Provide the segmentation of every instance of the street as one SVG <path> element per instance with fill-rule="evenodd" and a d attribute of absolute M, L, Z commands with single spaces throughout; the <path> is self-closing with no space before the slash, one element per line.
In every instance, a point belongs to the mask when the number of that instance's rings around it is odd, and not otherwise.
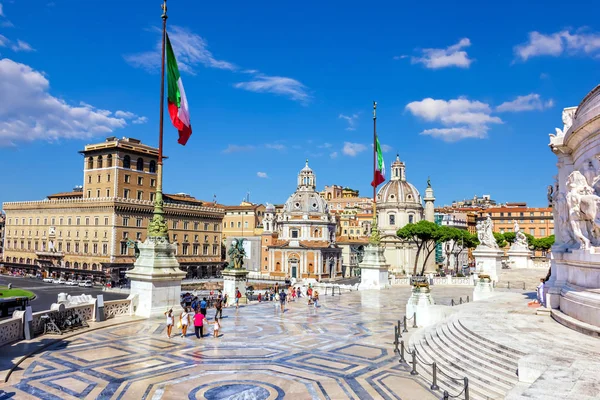
<path fill-rule="evenodd" d="M 10 282 L 14 288 L 22 288 L 34 292 L 36 298 L 30 302 L 33 312 L 49 310 L 52 303 L 56 302 L 59 293 L 66 293 L 70 295 L 74 295 L 89 294 L 95 297 L 100 294 L 104 294 L 104 300 L 107 301 L 127 298 L 127 294 L 107 292 L 103 292 L 101 288 L 96 287 L 92 288 L 73 286 L 67 286 L 63 284 L 58 284 L 46 283 L 39 279 L 15 277 L 0 275 L 0 286 L 7 286 Z"/>

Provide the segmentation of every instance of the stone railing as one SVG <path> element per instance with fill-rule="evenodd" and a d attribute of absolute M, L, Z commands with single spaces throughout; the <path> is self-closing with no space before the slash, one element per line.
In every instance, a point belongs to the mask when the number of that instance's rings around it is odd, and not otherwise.
<path fill-rule="evenodd" d="M 82 320 L 90 321 L 95 319 L 95 303 L 89 303 L 87 304 L 79 305 L 71 307 L 67 307 L 64 311 L 57 311 L 49 310 L 33 313 L 32 315 L 33 335 L 39 335 L 44 333 L 44 322 L 42 318 L 43 315 L 47 315 L 56 320 L 61 318 L 63 319 L 77 313 Z"/>
<path fill-rule="evenodd" d="M 22 318 L 18 317 L 14 317 L 0 322 L 0 346 L 15 341 L 23 339 L 23 323 Z"/>
<path fill-rule="evenodd" d="M 107 319 L 122 315 L 132 315 L 133 312 L 132 307 L 132 303 L 130 299 L 123 299 L 125 300 L 104 301 L 104 310 L 105 318 Z"/>
<path fill-rule="evenodd" d="M 443 285 L 452 286 L 474 286 L 475 284 L 474 276 L 460 277 L 447 276 L 445 277 L 434 276 L 428 275 L 428 281 L 430 285 L 434 286 L 438 285 L 439 286 Z M 398 277 L 391 275 L 389 279 L 390 285 L 395 286 L 410 286 L 410 276 L 406 277 Z"/>

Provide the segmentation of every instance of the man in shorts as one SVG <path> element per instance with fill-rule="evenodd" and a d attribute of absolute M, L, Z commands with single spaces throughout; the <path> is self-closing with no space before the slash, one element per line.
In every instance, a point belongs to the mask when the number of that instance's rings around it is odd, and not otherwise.
<path fill-rule="evenodd" d="M 286 296 L 287 296 L 283 288 L 282 288 L 280 293 L 279 294 L 279 299 L 281 307 L 281 312 L 283 313 L 285 309 Z"/>
<path fill-rule="evenodd" d="M 215 321 L 220 316 L 222 320 L 222 308 L 223 304 L 221 295 L 218 295 L 218 296 L 215 302 L 215 307 L 216 311 L 215 316 Z"/>
<path fill-rule="evenodd" d="M 240 290 L 239 292 L 239 288 L 237 291 L 236 289 L 235 299 L 235 303 L 236 309 L 239 308 L 239 301 L 242 296 Z"/>

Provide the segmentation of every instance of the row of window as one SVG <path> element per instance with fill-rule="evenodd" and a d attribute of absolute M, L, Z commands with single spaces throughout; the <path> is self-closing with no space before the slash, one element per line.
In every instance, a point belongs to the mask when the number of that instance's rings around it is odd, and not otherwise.
<path fill-rule="evenodd" d="M 102 253 L 99 253 L 99 243 L 94 243 L 91 244 L 85 243 L 81 246 L 79 242 L 74 242 L 72 247 L 72 242 L 65 242 L 64 248 L 63 247 L 63 242 L 59 241 L 55 246 L 53 242 L 46 243 L 46 241 L 32 241 L 30 240 L 26 242 L 22 240 L 21 241 L 13 240 L 12 243 L 12 249 L 16 250 L 41 251 L 48 251 L 55 250 L 59 252 L 63 252 L 63 249 L 67 253 L 71 253 L 72 248 L 74 253 L 91 254 L 96 255 L 100 254 L 104 255 L 108 255 L 108 243 L 103 243 L 101 249 Z M 11 249 L 11 241 L 6 241 L 7 249 Z"/>
<path fill-rule="evenodd" d="M 113 166 L 113 162 L 112 155 L 106 155 L 106 163 L 102 155 L 96 156 L 96 168 L 111 167 Z M 131 169 L 131 157 L 127 154 L 123 159 L 123 168 Z M 136 162 L 136 169 L 139 171 L 144 171 L 144 161 L 142 157 L 139 157 Z M 153 159 L 149 164 L 148 172 L 152 173 L 156 173 L 156 163 Z M 89 156 L 87 163 L 87 169 L 94 169 L 94 157 Z"/>
<path fill-rule="evenodd" d="M 389 217 L 389 225 L 396 225 L 396 215 L 394 214 L 390 214 Z M 414 215 L 410 214 L 408 216 L 408 223 L 411 223 L 411 225 L 414 221 Z"/>
<path fill-rule="evenodd" d="M 506 213 L 506 216 L 511 217 L 513 213 L 511 212 L 503 213 L 505 212 L 501 212 L 499 213 L 500 217 L 504 217 Z M 515 211 L 514 216 L 517 216 L 524 217 L 526 213 L 524 212 L 516 212 Z M 539 212 L 538 216 L 546 216 L 546 213 L 544 212 Z M 528 212 L 529 215 L 527 216 L 535 216 L 535 213 L 533 212 Z M 550 215 L 550 214 L 551 213 L 547 214 Z"/>
<path fill-rule="evenodd" d="M 546 235 L 546 229 L 544 228 L 539 228 L 539 236 L 541 237 L 545 237 Z M 533 236 L 536 236 L 536 228 L 529 228 L 529 234 Z M 506 232 L 512 232 L 512 229 L 507 229 L 501 228 L 500 231 L 502 234 Z M 555 229 L 551 228 L 549 229 L 550 235 L 554 235 L 554 230 Z"/>
<path fill-rule="evenodd" d="M 51 226 L 57 225 L 56 222 L 58 221 L 58 226 L 64 225 L 65 218 L 61 217 L 57 218 L 53 217 L 49 219 L 47 218 L 43 218 L 43 225 L 48 225 L 49 220 Z M 93 222 L 95 226 L 99 226 L 100 221 L 100 217 L 94 217 Z M 72 217 L 66 217 L 66 225 L 72 225 L 73 219 Z M 81 225 L 82 217 L 75 217 L 75 225 Z M 90 225 L 91 217 L 84 217 L 85 225 Z M 104 225 L 109 225 L 109 218 L 104 216 Z M 27 219 L 25 218 L 21 218 L 21 225 L 26 225 Z M 35 225 L 40 225 L 41 219 L 36 217 L 35 221 Z M 28 224 L 33 226 L 33 218 L 28 218 Z M 14 218 L 15 225 L 19 225 L 19 218 Z M 8 226 L 12 225 L 12 218 L 8 218 Z"/>
<path fill-rule="evenodd" d="M 75 237 L 78 238 L 80 237 L 79 231 L 75 231 Z M 28 233 L 28 237 L 32 237 L 33 231 L 29 230 Z M 21 237 L 25 237 L 25 231 L 21 229 Z M 35 237 L 39 237 L 39 230 L 35 230 Z M 42 230 L 42 237 L 46 237 L 46 230 Z M 88 231 L 84 231 L 84 238 L 88 238 Z M 98 231 L 94 231 L 94 238 L 98 238 Z M 62 237 L 62 231 L 58 231 L 57 233 L 58 237 Z M 14 229 L 14 236 L 18 236 L 18 231 Z M 71 231 L 67 231 L 67 237 L 71 237 Z M 103 238 L 107 238 L 107 233 L 105 230 Z M 51 229 L 49 233 L 49 237 L 53 234 Z M 7 237 L 11 236 L 9 231 L 7 231 Z"/>
<path fill-rule="evenodd" d="M 182 225 L 183 226 L 183 230 L 189 230 L 190 226 L 190 222 L 188 221 L 184 221 Z M 179 229 L 180 224 L 178 223 L 181 221 L 173 221 L 172 224 L 172 228 L 175 229 Z M 203 230 L 205 231 L 209 231 L 210 229 L 210 224 L 205 222 L 203 225 Z M 220 231 L 219 230 L 219 226 L 218 222 L 211 225 L 213 225 L 213 230 L 216 232 Z M 198 222 L 194 222 L 194 230 L 199 230 L 200 225 Z"/>
<path fill-rule="evenodd" d="M 530 218 L 529 223 L 534 224 L 540 224 L 553 223 L 553 220 L 551 219 L 535 220 L 531 219 Z M 496 222 L 501 224 L 503 223 L 507 223 L 512 224 L 513 222 L 513 220 L 499 220 Z M 525 223 L 525 219 L 522 218 L 517 221 L 522 224 Z"/>
<path fill-rule="evenodd" d="M 249 225 L 248 221 L 244 221 L 244 228 L 248 228 L 249 226 Z M 237 228 L 241 228 L 242 226 L 242 225 L 241 221 L 238 221 L 237 224 Z M 230 228 L 234 228 L 234 221 L 230 221 Z M 223 224 L 223 228 L 227 228 L 227 222 L 224 222 Z"/>
<path fill-rule="evenodd" d="M 200 255 L 200 244 L 194 244 L 182 243 L 181 246 L 181 251 L 182 255 L 192 255 L 196 256 Z M 121 242 L 120 254 L 125 256 L 129 255 L 133 255 L 133 251 L 130 251 L 130 248 L 127 244 L 127 242 Z M 217 243 L 212 246 L 212 255 L 216 256 L 220 254 L 220 247 Z M 206 256 L 209 255 L 209 251 L 210 247 L 208 244 L 202 244 L 202 255 Z M 175 255 L 179 255 L 179 246 L 178 244 L 175 251 Z"/>
<path fill-rule="evenodd" d="M 93 264 L 81 263 L 75 262 L 72 264 L 68 261 L 63 263 L 64 268 L 71 268 L 71 265 L 75 269 L 79 269 L 81 266 L 81 269 L 86 270 L 89 268 L 92 270 L 98 270 L 101 268 L 101 264 L 91 263 Z M 12 263 L 28 264 L 32 265 L 36 261 L 29 258 L 25 259 L 23 258 L 17 259 L 17 257 L 12 257 Z M 7 262 L 11 261 L 11 257 L 7 257 Z"/>
<path fill-rule="evenodd" d="M 125 183 L 131 183 L 131 175 L 126 174 L 125 173 L 124 178 Z M 137 185 L 142 186 L 144 181 L 144 177 L 137 177 Z M 152 178 L 150 180 L 150 186 L 155 188 L 156 184 L 156 179 Z M 102 175 L 98 174 L 97 177 L 97 183 L 101 183 Z M 88 184 L 92 184 L 92 176 L 88 174 Z M 111 182 L 111 176 L 110 174 L 106 174 L 107 182 Z"/>

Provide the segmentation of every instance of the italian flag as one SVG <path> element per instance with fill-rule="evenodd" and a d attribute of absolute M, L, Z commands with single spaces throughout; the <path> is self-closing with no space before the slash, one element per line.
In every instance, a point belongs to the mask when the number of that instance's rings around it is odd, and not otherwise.
<path fill-rule="evenodd" d="M 192 130 L 190 120 L 188 104 L 175 56 L 168 36 L 166 38 L 167 46 L 166 52 L 167 54 L 167 73 L 168 95 L 168 109 L 172 123 L 179 132 L 178 144 L 185 145 L 192 134 Z"/>
<path fill-rule="evenodd" d="M 371 183 L 371 187 L 372 186 L 376 187 L 385 181 L 385 166 L 383 157 L 380 144 L 377 136 L 376 138 L 376 161 L 374 179 Z"/>

